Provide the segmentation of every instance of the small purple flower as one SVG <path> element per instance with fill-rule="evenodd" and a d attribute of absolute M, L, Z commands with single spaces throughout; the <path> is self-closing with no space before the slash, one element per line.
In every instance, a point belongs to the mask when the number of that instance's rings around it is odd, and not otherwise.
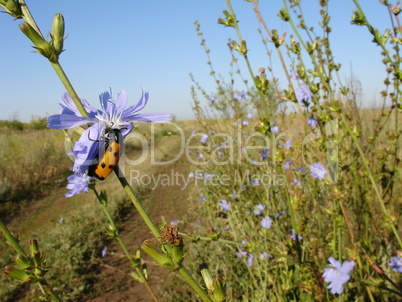
<path fill-rule="evenodd" d="M 308 125 L 312 127 L 315 127 L 318 123 L 318 122 L 314 117 L 310 117 L 307 122 Z"/>
<path fill-rule="evenodd" d="M 292 159 L 287 159 L 284 164 L 283 167 L 283 169 L 288 170 L 290 167 L 291 162 L 292 164 Z"/>
<path fill-rule="evenodd" d="M 205 144 L 207 142 L 208 138 L 208 134 L 206 134 L 204 133 L 201 138 L 200 141 L 200 143 Z"/>
<path fill-rule="evenodd" d="M 209 100 L 211 103 L 214 103 L 216 99 L 214 97 L 210 97 Z"/>
<path fill-rule="evenodd" d="M 199 198 L 199 202 L 202 202 L 208 198 L 204 195 Z"/>
<path fill-rule="evenodd" d="M 59 221 L 59 223 L 64 223 L 64 218 L 62 216 Z"/>
<path fill-rule="evenodd" d="M 236 253 L 236 256 L 239 258 L 247 257 L 248 253 L 245 251 L 238 251 L 240 252 Z"/>
<path fill-rule="evenodd" d="M 249 121 L 245 120 L 243 122 L 242 120 L 242 125 L 245 126 L 249 125 Z"/>
<path fill-rule="evenodd" d="M 266 160 L 269 154 L 269 151 L 266 149 L 262 151 L 261 154 L 261 160 Z"/>
<path fill-rule="evenodd" d="M 68 182 L 69 180 L 69 184 L 67 184 L 67 189 L 72 191 L 68 191 L 65 195 L 67 198 L 80 193 L 83 192 L 87 193 L 88 191 L 88 186 L 92 177 L 87 176 L 89 175 L 76 173 L 67 177 Z"/>
<path fill-rule="evenodd" d="M 292 140 L 291 139 L 287 139 L 284 145 L 285 150 L 286 149 L 290 149 L 292 146 Z"/>
<path fill-rule="evenodd" d="M 294 178 L 292 182 L 292 185 L 295 186 L 301 186 L 301 183 L 298 179 Z"/>
<path fill-rule="evenodd" d="M 233 200 L 238 200 L 237 192 L 235 190 L 232 192 L 232 196 Z"/>
<path fill-rule="evenodd" d="M 264 211 L 266 207 L 265 205 L 259 204 L 255 207 L 258 208 L 254 210 L 254 212 L 257 216 L 258 215 L 262 214 L 262 211 Z"/>
<path fill-rule="evenodd" d="M 280 128 L 278 126 L 274 126 L 271 128 L 271 132 L 274 133 L 280 132 L 279 131 Z"/>
<path fill-rule="evenodd" d="M 247 266 L 250 266 L 248 267 L 252 266 L 254 259 L 254 255 L 253 253 L 249 253 L 247 261 Z"/>
<path fill-rule="evenodd" d="M 248 120 L 249 119 L 253 118 L 253 114 L 252 113 L 248 113 L 247 116 Z"/>
<path fill-rule="evenodd" d="M 272 224 L 273 222 L 271 218 L 267 216 L 265 216 L 261 221 L 261 226 L 266 229 L 270 229 L 272 226 Z"/>
<path fill-rule="evenodd" d="M 290 238 L 293 240 L 301 241 L 302 240 L 302 236 L 298 235 L 297 236 L 296 238 L 296 234 L 294 228 L 293 230 L 292 228 Z"/>
<path fill-rule="evenodd" d="M 169 223 L 172 225 L 177 225 L 179 222 L 179 220 L 174 220 Z"/>
<path fill-rule="evenodd" d="M 281 216 L 285 215 L 286 213 L 287 212 L 283 211 L 281 212 L 280 212 L 275 215 L 275 219 L 279 218 Z"/>
<path fill-rule="evenodd" d="M 298 167 L 293 170 L 299 172 L 300 172 L 304 174 L 306 171 L 305 169 L 301 167 Z"/>
<path fill-rule="evenodd" d="M 244 100 L 246 97 L 246 93 L 243 91 L 239 92 L 235 92 L 233 95 L 233 98 L 239 101 Z"/>
<path fill-rule="evenodd" d="M 325 179 L 324 178 L 324 177 L 327 171 L 326 170 L 324 166 L 320 163 L 318 162 L 316 162 L 309 166 L 310 167 L 311 175 L 319 180 Z"/>
<path fill-rule="evenodd" d="M 258 179 L 251 179 L 251 185 L 254 186 L 259 186 L 260 184 L 260 180 Z"/>
<path fill-rule="evenodd" d="M 350 279 L 350 275 L 356 262 L 352 261 L 346 261 L 342 264 L 338 261 L 331 257 L 330 256 L 328 265 L 329 267 L 325 268 L 323 276 L 325 282 L 332 283 L 326 289 L 330 289 L 332 294 L 341 294 L 344 289 L 344 284 Z"/>
<path fill-rule="evenodd" d="M 296 87 L 296 97 L 298 102 L 300 103 L 304 101 L 305 102 L 310 102 L 313 96 L 311 91 L 309 87 L 306 83 L 302 83 L 297 89 Z"/>
<path fill-rule="evenodd" d="M 226 211 L 229 210 L 230 206 L 230 204 L 224 199 L 223 198 L 219 204 L 220 208 L 221 206 L 222 211 Z"/>
<path fill-rule="evenodd" d="M 107 249 L 106 245 L 102 250 L 101 253 L 101 257 L 104 258 L 107 254 L 108 247 Z"/>
<path fill-rule="evenodd" d="M 399 255 L 396 256 L 391 258 L 391 263 L 390 261 L 389 266 L 393 268 L 394 271 L 398 271 L 398 272 L 402 273 L 402 257 Z"/>
<path fill-rule="evenodd" d="M 263 252 L 263 253 L 259 255 L 259 257 L 261 260 L 265 260 L 271 258 L 272 256 L 272 255 L 266 252 Z"/>

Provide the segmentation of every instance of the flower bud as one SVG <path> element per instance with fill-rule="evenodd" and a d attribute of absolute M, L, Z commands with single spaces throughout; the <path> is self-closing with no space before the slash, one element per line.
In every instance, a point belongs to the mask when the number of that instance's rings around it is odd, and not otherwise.
<path fill-rule="evenodd" d="M 14 279 L 19 280 L 23 282 L 30 282 L 30 277 L 25 271 L 15 267 L 10 266 L 6 266 L 4 269 L 4 276 L 7 277 Z"/>
<path fill-rule="evenodd" d="M 15 259 L 15 261 L 18 265 L 19 267 L 23 269 L 33 266 L 32 260 L 27 257 L 23 255 L 17 255 Z"/>
<path fill-rule="evenodd" d="M 20 27 L 20 28 L 23 33 L 33 42 L 35 46 L 33 46 L 39 53 L 48 59 L 52 62 L 57 62 L 58 56 L 56 55 L 54 47 L 47 41 L 43 38 L 41 34 L 36 31 L 31 25 L 26 22 L 24 22 L 18 26 Z"/>
<path fill-rule="evenodd" d="M 37 252 L 39 251 L 39 246 L 38 241 L 35 237 L 34 239 L 31 239 L 28 241 L 29 249 L 31 257 L 34 257 Z"/>
<path fill-rule="evenodd" d="M 0 7 L 1 7 L 6 10 L 4 12 L 9 14 L 17 19 L 19 19 L 23 18 L 23 14 L 22 12 L 20 3 L 16 0 L 0 0 Z"/>
<path fill-rule="evenodd" d="M 201 270 L 201 274 L 204 281 L 207 289 L 209 293 L 212 293 L 213 289 L 213 280 L 210 271 L 206 268 L 205 268 Z"/>
<path fill-rule="evenodd" d="M 216 278 L 213 282 L 213 289 L 212 298 L 214 302 L 222 302 L 226 301 L 225 288 L 225 287 L 222 283 L 219 278 Z"/>
<path fill-rule="evenodd" d="M 52 44 L 55 50 L 56 56 L 60 55 L 63 50 L 64 37 L 65 25 L 64 18 L 62 14 L 55 14 L 52 25 L 52 36 L 51 34 L 52 40 Z"/>
<path fill-rule="evenodd" d="M 146 240 L 141 246 L 142 249 L 149 255 L 160 265 L 165 268 L 169 270 L 175 270 L 179 268 L 179 266 L 175 264 L 170 256 L 163 253 L 155 248 L 150 240 Z"/>

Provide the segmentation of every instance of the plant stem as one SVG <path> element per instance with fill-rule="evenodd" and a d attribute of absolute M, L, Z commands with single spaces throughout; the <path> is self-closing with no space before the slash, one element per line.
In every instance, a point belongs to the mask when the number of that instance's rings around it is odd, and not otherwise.
<path fill-rule="evenodd" d="M 8 242 L 14 249 L 18 254 L 23 256 L 28 257 L 27 255 L 24 251 L 19 244 L 18 240 L 13 236 L 4 223 L 0 218 L 0 230 L 1 232 L 5 237 Z M 45 279 L 44 278 L 40 280 L 38 285 L 45 290 L 45 292 L 51 296 L 55 301 L 59 301 L 62 302 L 62 300 L 55 292 Z"/>
<path fill-rule="evenodd" d="M 154 301 L 158 302 L 158 300 L 155 294 L 151 288 L 150 287 L 144 275 L 142 270 L 138 267 L 138 265 L 128 250 L 124 242 L 121 237 L 117 227 L 112 216 L 111 215 L 106 206 L 106 201 L 102 197 L 97 191 L 95 188 L 92 188 L 104 212 L 107 217 L 110 224 L 113 232 L 114 232 L 114 237 L 116 238 L 128 259 L 136 271 L 138 275 L 141 279 L 140 282 L 144 284 L 147 288 L 154 300 Z"/>
<path fill-rule="evenodd" d="M 57 62 L 53 62 L 49 61 L 68 93 L 74 102 L 81 115 L 84 117 L 88 117 L 88 114 L 81 101 L 79 97 L 68 78 L 63 69 L 58 61 Z"/>
<path fill-rule="evenodd" d="M 2 232 L 6 239 L 9 243 L 19 255 L 27 256 L 26 254 L 19 244 L 19 243 L 15 237 L 13 236 L 4 223 L 0 218 L 0 231 Z"/>
<path fill-rule="evenodd" d="M 131 200 L 134 206 L 144 221 L 155 237 L 160 237 L 160 233 L 157 227 L 153 223 L 135 196 L 134 192 L 124 175 L 119 166 L 116 166 L 115 171 L 121 184 L 125 190 L 127 194 Z M 203 301 L 212 302 L 210 299 L 201 287 L 193 278 L 184 266 L 180 265 L 180 267 L 177 271 L 188 283 L 194 290 L 202 299 Z M 171 247 L 168 245 L 164 245 L 169 254 L 171 251 Z"/>
<path fill-rule="evenodd" d="M 48 295 L 52 297 L 53 299 L 53 300 L 61 302 L 63 301 L 55 292 L 45 279 L 42 279 L 39 283 Z"/>
<path fill-rule="evenodd" d="M 187 282 L 196 292 L 201 298 L 203 301 L 208 302 L 212 302 L 212 301 L 207 295 L 204 291 L 194 279 L 184 266 L 180 265 L 179 269 L 177 270 L 178 272 Z"/>
<path fill-rule="evenodd" d="M 119 166 L 116 166 L 115 171 L 116 175 L 117 175 L 120 182 L 130 199 L 143 220 L 151 231 L 154 236 L 156 237 L 160 237 L 160 233 L 158 229 L 153 223 L 135 196 L 133 189 L 132 189 Z"/>

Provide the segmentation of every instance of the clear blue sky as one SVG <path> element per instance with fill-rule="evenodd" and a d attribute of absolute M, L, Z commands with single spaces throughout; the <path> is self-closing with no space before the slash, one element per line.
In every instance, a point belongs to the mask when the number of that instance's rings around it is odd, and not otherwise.
<path fill-rule="evenodd" d="M 127 90 L 130 103 L 135 103 L 139 99 L 141 87 L 150 93 L 150 100 L 145 112 L 169 112 L 181 119 L 192 119 L 190 84 L 189 72 L 193 73 L 202 86 L 209 92 L 214 90 L 214 82 L 210 76 L 205 54 L 199 43 L 193 23 L 198 19 L 211 52 L 212 60 L 218 72 L 228 78 L 230 56 L 226 46 L 229 37 L 235 39 L 235 31 L 217 24 L 217 20 L 226 8 L 225 0 L 161 1 L 152 0 L 144 1 L 123 0 L 119 1 L 79 0 L 43 0 L 37 1 L 25 0 L 43 33 L 50 32 L 52 18 L 55 13 L 61 13 L 65 16 L 67 37 L 64 47 L 66 51 L 61 56 L 60 61 L 80 97 L 85 99 L 98 108 L 98 95 L 111 87 L 114 95 L 122 89 Z M 59 113 L 59 97 L 66 91 L 45 58 L 32 52 L 31 43 L 18 29 L 19 20 L 14 21 L 7 14 L 0 14 L 0 75 L 1 103 L 0 119 L 16 118 L 28 122 L 32 116 L 42 116 Z M 337 60 L 343 64 L 340 77 L 350 77 L 350 63 L 354 72 L 362 82 L 367 104 L 379 99 L 378 94 L 383 87 L 382 83 L 385 73 L 381 64 L 380 49 L 371 42 L 371 38 L 365 28 L 349 25 L 354 6 L 351 0 L 330 1 L 333 32 L 332 39 L 333 50 Z M 232 4 L 237 13 L 243 37 L 248 43 L 250 60 L 254 71 L 269 64 L 257 30 L 258 26 L 251 3 L 240 0 L 233 0 Z M 282 1 L 274 0 L 260 0 L 267 24 L 273 29 L 290 34 L 290 28 L 277 17 Z M 372 23 L 379 26 L 389 23 L 386 11 L 377 1 L 361 1 Z M 318 30 L 318 1 L 305 0 L 303 6 L 308 22 Z M 277 57 L 273 55 L 274 67 L 278 66 Z M 244 89 L 238 80 L 239 90 Z"/>

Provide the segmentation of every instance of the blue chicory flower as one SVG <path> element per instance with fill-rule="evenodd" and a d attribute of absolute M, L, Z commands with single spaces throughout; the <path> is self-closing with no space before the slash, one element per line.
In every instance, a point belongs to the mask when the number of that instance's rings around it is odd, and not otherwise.
<path fill-rule="evenodd" d="M 205 144 L 207 141 L 209 136 L 207 136 L 209 135 L 204 133 L 201 138 L 200 141 L 200 143 Z"/>
<path fill-rule="evenodd" d="M 266 207 L 265 205 L 259 204 L 255 207 L 258 208 L 254 210 L 254 212 L 257 216 L 258 215 L 262 214 L 262 211 L 264 211 Z"/>
<path fill-rule="evenodd" d="M 317 180 L 322 180 L 327 172 L 325 168 L 321 163 L 317 162 L 316 162 L 309 166 L 310 168 L 311 174 L 313 177 L 319 179 Z"/>
<path fill-rule="evenodd" d="M 222 211 L 226 211 L 229 210 L 230 206 L 230 204 L 224 199 L 223 198 L 219 204 L 220 208 L 221 206 Z"/>
<path fill-rule="evenodd" d="M 271 218 L 267 216 L 265 216 L 261 221 L 261 226 L 266 229 L 270 229 L 272 226 L 272 224 L 273 222 Z"/>
<path fill-rule="evenodd" d="M 293 240 L 301 241 L 302 240 L 302 236 L 298 235 L 297 236 L 296 238 L 296 234 L 294 228 L 293 230 L 292 228 L 290 238 Z"/>
<path fill-rule="evenodd" d="M 287 212 L 283 211 L 281 212 L 280 212 L 275 215 L 275 219 L 279 218 L 281 216 L 285 215 L 286 213 Z"/>
<path fill-rule="evenodd" d="M 250 266 L 248 267 L 252 266 L 254 259 L 254 255 L 253 253 L 249 253 L 247 261 L 247 266 Z"/>
<path fill-rule="evenodd" d="M 394 271 L 398 271 L 398 272 L 402 273 L 402 257 L 399 255 L 396 256 L 391 258 L 391 263 L 390 261 L 389 266 L 393 268 Z"/>
<path fill-rule="evenodd" d="M 279 131 L 280 128 L 278 126 L 274 126 L 271 128 L 271 132 L 274 133 L 280 132 Z"/>
<path fill-rule="evenodd" d="M 292 164 L 292 159 L 287 159 L 284 164 L 283 167 L 284 170 L 288 170 L 290 167 L 291 162 Z"/>
<path fill-rule="evenodd" d="M 54 129 L 70 129 L 85 124 L 92 124 L 81 136 L 79 140 L 75 142 L 72 154 L 76 157 L 72 170 L 75 174 L 69 177 L 70 184 L 66 187 L 71 190 L 65 195 L 68 197 L 83 192 L 89 191 L 83 184 L 88 184 L 88 179 L 85 175 L 85 172 L 98 154 L 100 149 L 104 147 L 105 143 L 101 138 L 107 138 L 108 131 L 111 129 L 120 129 L 123 137 L 125 137 L 132 131 L 133 126 L 130 122 L 136 121 L 157 122 L 167 122 L 171 120 L 171 115 L 166 113 L 137 113 L 145 107 L 148 101 L 149 94 L 142 92 L 142 96 L 137 104 L 126 108 L 127 102 L 127 96 L 124 90 L 117 95 L 117 101 L 113 100 L 109 92 L 102 93 L 99 97 L 102 109 L 97 109 L 93 107 L 85 100 L 80 100 L 88 114 L 88 117 L 83 117 L 76 106 L 69 94 L 65 93 L 61 98 L 61 114 L 53 115 L 48 117 L 48 127 Z"/>
<path fill-rule="evenodd" d="M 261 153 L 261 160 L 266 160 L 269 154 L 269 151 L 266 149 L 264 149 Z"/>
<path fill-rule="evenodd" d="M 306 83 L 302 83 L 297 89 L 296 87 L 296 97 L 298 102 L 301 103 L 304 101 L 305 102 L 310 102 L 313 96 L 311 91 L 309 87 Z"/>
<path fill-rule="evenodd" d="M 259 257 L 261 260 L 265 260 L 272 257 L 272 255 L 266 252 L 263 252 L 263 253 L 259 255 Z"/>
<path fill-rule="evenodd" d="M 88 186 L 90 182 L 91 179 L 92 178 L 85 174 L 79 174 L 75 173 L 75 174 L 68 176 L 67 180 L 70 182 L 67 185 L 67 189 L 72 191 L 68 191 L 65 195 L 67 198 L 80 193 L 83 192 L 87 193 L 88 191 Z"/>
<path fill-rule="evenodd" d="M 107 255 L 107 251 L 108 249 L 106 245 L 102 250 L 101 253 L 101 257 L 103 258 Z"/>
<path fill-rule="evenodd" d="M 284 148 L 286 149 L 290 149 L 292 146 L 292 140 L 291 139 L 287 139 L 285 143 L 284 144 Z"/>
<path fill-rule="evenodd" d="M 292 185 L 295 186 L 301 186 L 301 184 L 300 180 L 299 180 L 295 178 L 294 178 L 292 182 Z"/>
<path fill-rule="evenodd" d="M 171 120 L 171 115 L 164 113 L 144 113 L 140 114 L 137 112 L 141 110 L 147 105 L 149 94 L 143 92 L 141 98 L 138 103 L 125 109 L 127 102 L 127 96 L 124 90 L 117 95 L 117 101 L 113 100 L 108 92 L 104 92 L 99 96 L 102 109 L 98 110 L 91 106 L 86 100 L 82 100 L 84 107 L 87 111 L 89 117 L 82 117 L 70 96 L 66 92 L 61 98 L 63 103 L 61 104 L 62 110 L 61 114 L 49 116 L 48 121 L 48 127 L 55 129 L 67 129 L 76 127 L 85 124 L 93 124 L 83 134 L 74 146 L 73 153 L 76 157 L 75 163 L 73 169 L 75 173 L 84 173 L 88 168 L 99 151 L 100 146 L 105 144 L 98 140 L 107 135 L 107 129 L 120 129 L 123 137 L 127 136 L 133 128 L 130 122 L 135 121 L 158 122 L 167 122 Z"/>
<path fill-rule="evenodd" d="M 239 101 L 244 100 L 246 97 L 246 93 L 243 91 L 239 92 L 235 92 L 233 95 L 233 98 Z"/>
<path fill-rule="evenodd" d="M 247 256 L 249 254 L 245 251 L 238 251 L 240 252 L 236 253 L 236 255 L 238 258 L 242 258 Z"/>
<path fill-rule="evenodd" d="M 325 282 L 332 283 L 326 289 L 330 289 L 332 294 L 341 294 L 344 289 L 344 284 L 350 279 L 350 275 L 356 262 L 352 261 L 346 261 L 342 264 L 338 261 L 331 257 L 330 256 L 328 266 L 324 271 L 323 277 Z"/>
<path fill-rule="evenodd" d="M 313 118 L 315 117 L 310 117 L 307 122 L 308 125 L 312 127 L 315 127 L 318 123 L 317 119 Z"/>

